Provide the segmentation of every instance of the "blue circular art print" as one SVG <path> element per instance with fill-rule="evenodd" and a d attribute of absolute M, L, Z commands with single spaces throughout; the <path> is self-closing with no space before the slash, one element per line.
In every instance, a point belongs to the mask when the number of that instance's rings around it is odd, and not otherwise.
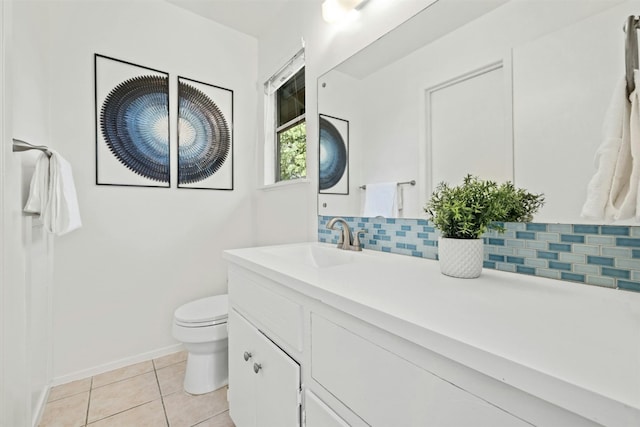
<path fill-rule="evenodd" d="M 168 90 L 168 78 L 158 76 L 138 76 L 124 81 L 114 88 L 105 99 L 101 111 L 101 131 L 108 148 L 122 164 L 135 173 L 155 181 L 169 182 Z"/>
<path fill-rule="evenodd" d="M 217 105 L 204 93 L 196 88 L 185 83 L 179 81 L 179 151 L 178 180 L 179 184 L 189 184 L 201 181 L 216 173 L 221 167 L 229 155 L 231 144 L 231 135 L 227 121 Z"/>
<path fill-rule="evenodd" d="M 108 95 L 102 105 L 100 121 L 101 131 L 108 148 L 125 167 L 137 174 L 155 181 L 169 182 L 170 173 L 169 162 L 169 149 L 168 78 L 159 76 L 141 76 L 126 80 L 116 86 Z M 216 173 L 224 163 L 229 154 L 231 145 L 231 134 L 226 119 L 215 103 L 203 92 L 183 82 L 179 82 L 179 130 L 178 183 L 185 184 L 199 182 Z"/>
<path fill-rule="evenodd" d="M 326 190 L 336 185 L 345 173 L 347 162 L 347 155 L 345 142 L 339 132 L 334 125 L 324 118 L 320 117 L 320 137 L 319 170 L 319 190 Z"/>

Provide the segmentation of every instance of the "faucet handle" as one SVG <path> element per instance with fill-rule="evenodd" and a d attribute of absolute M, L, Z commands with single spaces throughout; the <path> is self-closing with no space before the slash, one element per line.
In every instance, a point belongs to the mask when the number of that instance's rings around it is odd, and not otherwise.
<path fill-rule="evenodd" d="M 353 247 L 352 245 L 353 250 L 360 251 L 362 250 L 362 247 L 360 239 L 360 234 L 364 234 L 368 230 L 362 229 L 361 229 L 354 232 L 354 236 Z"/>

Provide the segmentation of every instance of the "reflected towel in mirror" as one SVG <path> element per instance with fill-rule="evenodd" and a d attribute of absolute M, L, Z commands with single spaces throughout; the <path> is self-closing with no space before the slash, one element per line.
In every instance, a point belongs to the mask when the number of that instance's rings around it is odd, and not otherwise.
<path fill-rule="evenodd" d="M 362 216 L 366 217 L 374 217 L 381 216 L 387 218 L 394 218 L 398 216 L 398 187 L 397 182 L 387 182 L 383 183 L 379 183 L 367 184 L 366 189 L 364 207 Z"/>

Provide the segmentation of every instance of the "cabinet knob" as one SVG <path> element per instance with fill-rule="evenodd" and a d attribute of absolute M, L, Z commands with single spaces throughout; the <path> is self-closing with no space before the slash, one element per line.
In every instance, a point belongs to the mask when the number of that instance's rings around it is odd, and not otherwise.
<path fill-rule="evenodd" d="M 260 371 L 262 367 L 261 364 L 254 363 L 253 368 L 253 369 L 256 374 Z"/>
<path fill-rule="evenodd" d="M 248 361 L 252 356 L 252 354 L 246 351 L 245 351 L 243 356 L 245 361 Z"/>

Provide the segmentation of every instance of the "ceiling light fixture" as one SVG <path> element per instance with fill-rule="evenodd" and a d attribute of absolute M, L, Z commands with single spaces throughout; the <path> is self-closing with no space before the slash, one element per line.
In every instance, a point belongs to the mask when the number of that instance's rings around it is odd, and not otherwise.
<path fill-rule="evenodd" d="M 363 7 L 368 0 L 325 0 L 322 5 L 322 15 L 324 20 L 328 23 L 333 23 L 341 21 L 350 15 L 354 14 L 358 10 Z"/>

